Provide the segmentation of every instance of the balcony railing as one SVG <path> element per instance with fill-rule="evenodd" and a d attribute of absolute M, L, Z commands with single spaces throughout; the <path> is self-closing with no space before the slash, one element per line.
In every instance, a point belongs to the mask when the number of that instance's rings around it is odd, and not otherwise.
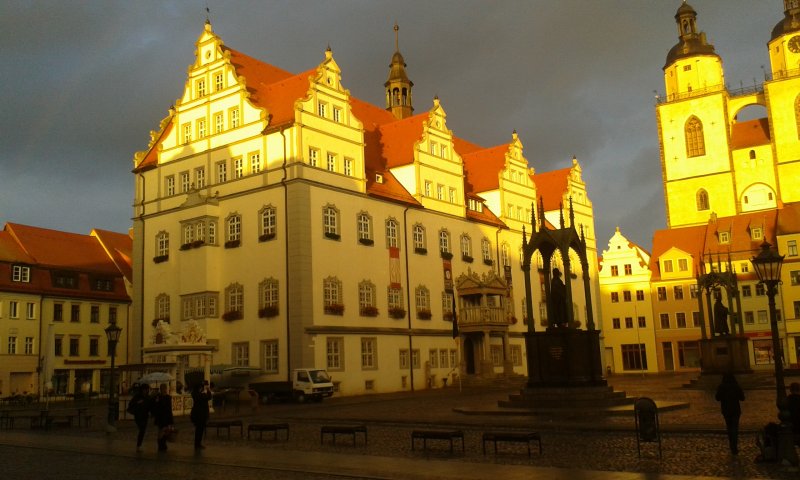
<path fill-rule="evenodd" d="M 505 310 L 501 307 L 464 307 L 460 309 L 458 323 L 462 325 L 504 324 L 508 325 L 510 322 L 506 319 Z"/>

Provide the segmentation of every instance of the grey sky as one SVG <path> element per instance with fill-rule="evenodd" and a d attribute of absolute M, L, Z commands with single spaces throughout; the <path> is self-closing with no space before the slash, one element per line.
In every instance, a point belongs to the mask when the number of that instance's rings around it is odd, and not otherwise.
<path fill-rule="evenodd" d="M 329 44 L 343 72 L 343 83 L 354 96 L 382 106 L 383 87 L 394 46 L 393 22 L 400 24 L 400 44 L 414 87 L 416 113 L 428 110 L 437 94 L 448 115 L 448 125 L 456 135 L 487 147 L 507 142 L 516 128 L 532 167 L 541 172 L 569 166 L 573 154 L 581 161 L 595 211 L 598 249 L 604 249 L 617 224 L 628 238 L 649 249 L 654 229 L 665 227 L 653 90 L 664 93 L 662 68 L 668 51 L 677 41 L 678 31 L 673 18 L 680 0 L 376 1 L 363 0 L 243 1 L 208 0 L 213 28 L 230 47 L 295 73 L 317 66 Z M 125 232 L 131 223 L 133 153 L 146 148 L 149 136 L 183 89 L 187 66 L 193 61 L 194 43 L 203 30 L 206 1 L 8 1 L 0 3 L 0 63 L 2 67 L 0 126 L 0 223 L 12 222 L 81 233 L 96 227 Z M 698 25 L 723 59 L 727 83 L 732 89 L 764 78 L 761 67 L 770 68 L 766 45 L 772 28 L 783 16 L 782 0 L 690 0 L 698 15 Z"/>

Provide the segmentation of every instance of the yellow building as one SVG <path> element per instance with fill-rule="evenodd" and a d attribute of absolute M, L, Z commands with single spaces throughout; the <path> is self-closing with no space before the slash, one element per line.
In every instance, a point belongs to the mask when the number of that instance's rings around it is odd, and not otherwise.
<path fill-rule="evenodd" d="M 129 349 L 128 321 L 130 302 L 130 275 L 131 239 L 126 235 L 96 229 L 88 236 L 8 223 L 0 235 L 0 343 L 0 395 L 36 394 L 49 388 L 58 395 L 108 391 L 110 361 L 104 329 L 113 321 L 124 330 L 116 351 L 118 361 L 125 362 Z"/>
<path fill-rule="evenodd" d="M 342 395 L 438 386 L 458 373 L 477 378 L 525 373 L 522 310 L 525 294 L 520 267 L 522 226 L 530 223 L 532 202 L 541 197 L 549 206 L 571 197 L 596 259 L 592 210 L 578 162 L 551 175 L 544 193 L 515 132 L 508 143 L 487 149 L 457 137 L 448 127 L 446 109 L 437 98 L 421 113 L 414 115 L 412 88 L 401 53 L 394 53 L 385 87 L 386 105 L 377 108 L 350 95 L 330 48 L 318 66 L 295 75 L 227 47 L 208 23 L 196 44 L 196 55 L 181 96 L 154 133 L 147 149 L 135 156 L 134 242 L 134 315 L 140 347 L 151 335 L 158 320 L 170 322 L 175 332 L 194 319 L 217 349 L 213 363 L 257 368 L 263 380 L 285 380 L 293 367 L 327 367 Z M 509 287 L 506 295 L 485 300 L 479 307 L 459 297 L 459 323 L 470 327 L 453 340 L 451 280 L 463 275 L 487 279 L 498 278 Z M 577 302 L 578 318 L 585 318 L 585 305 Z M 538 284 L 533 288 L 536 305 L 542 300 Z M 476 307 L 487 316 L 469 314 Z"/>
<path fill-rule="evenodd" d="M 653 309 L 650 292 L 650 281 L 651 273 L 649 267 L 650 255 L 644 249 L 628 240 L 617 228 L 600 260 L 599 276 L 601 309 L 605 318 L 605 326 L 603 330 L 605 349 L 605 367 L 607 372 L 620 373 L 643 372 L 655 373 L 659 371 L 657 362 L 654 324 L 652 315 Z"/>
<path fill-rule="evenodd" d="M 678 43 L 669 51 L 664 68 L 665 95 L 658 98 L 656 110 L 668 228 L 705 224 L 712 213 L 722 218 L 745 212 L 777 208 L 781 204 L 800 201 L 800 144 L 798 129 L 800 122 L 800 24 L 792 20 L 800 14 L 797 0 L 785 0 L 785 17 L 773 30 L 768 49 L 771 77 L 755 87 L 731 90 L 726 87 L 722 60 L 697 24 L 697 12 L 684 2 L 675 15 L 679 32 Z M 766 117 L 742 121 L 745 112 L 766 112 Z"/>

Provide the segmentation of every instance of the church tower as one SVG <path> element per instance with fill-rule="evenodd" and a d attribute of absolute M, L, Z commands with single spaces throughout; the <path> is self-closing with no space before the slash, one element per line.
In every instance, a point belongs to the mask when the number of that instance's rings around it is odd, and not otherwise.
<path fill-rule="evenodd" d="M 719 216 L 728 216 L 737 214 L 735 181 L 730 145 L 728 114 L 728 92 L 726 91 L 722 60 L 716 53 L 714 46 L 707 41 L 705 33 L 698 30 L 696 11 L 684 1 L 675 15 L 679 35 L 677 44 L 669 51 L 663 68 L 666 93 L 665 97 L 658 97 L 656 110 L 667 218 L 669 228 L 706 223 L 712 212 Z"/>
<path fill-rule="evenodd" d="M 765 82 L 768 115 L 771 120 L 772 133 L 776 162 L 776 173 L 778 180 L 778 196 L 784 202 L 793 202 L 800 201 L 800 184 L 797 180 L 800 176 L 800 146 L 800 0 L 784 0 L 784 16 L 772 30 L 771 38 L 768 44 L 772 77 L 770 81 Z"/>
<path fill-rule="evenodd" d="M 410 81 L 405 70 L 406 64 L 403 57 L 399 51 L 399 26 L 395 23 L 394 27 L 395 35 L 395 52 L 392 58 L 389 75 L 387 80 L 384 85 L 386 89 L 386 110 L 390 111 L 396 118 L 401 119 L 407 118 L 413 115 L 412 94 L 413 82 Z"/>

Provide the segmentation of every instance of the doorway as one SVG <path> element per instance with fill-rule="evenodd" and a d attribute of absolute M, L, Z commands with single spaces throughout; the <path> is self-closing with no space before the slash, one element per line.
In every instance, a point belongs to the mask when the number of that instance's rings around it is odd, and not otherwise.
<path fill-rule="evenodd" d="M 466 366 L 466 373 L 469 375 L 474 375 L 476 371 L 475 364 L 475 355 L 474 350 L 475 346 L 471 338 L 467 336 L 464 341 L 464 350 Z"/>
<path fill-rule="evenodd" d="M 662 344 L 664 363 L 664 367 L 665 371 L 674 371 L 674 364 L 672 344 L 671 342 L 663 342 Z"/>

